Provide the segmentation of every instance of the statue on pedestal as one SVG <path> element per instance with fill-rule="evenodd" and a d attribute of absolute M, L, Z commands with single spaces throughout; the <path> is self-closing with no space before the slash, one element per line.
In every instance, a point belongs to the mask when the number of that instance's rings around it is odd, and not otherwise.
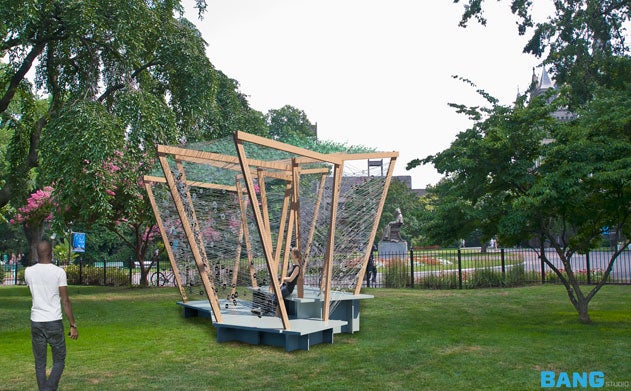
<path fill-rule="evenodd" d="M 400 228 L 404 223 L 403 217 L 400 208 L 395 208 L 396 215 L 395 220 L 388 223 L 384 230 L 383 235 L 381 241 L 399 242 L 403 241 L 400 235 Z"/>

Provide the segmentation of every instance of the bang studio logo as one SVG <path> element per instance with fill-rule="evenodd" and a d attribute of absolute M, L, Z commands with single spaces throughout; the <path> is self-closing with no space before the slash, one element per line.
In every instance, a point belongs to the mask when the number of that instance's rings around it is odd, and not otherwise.
<path fill-rule="evenodd" d="M 541 388 L 601 388 L 605 386 L 605 378 L 604 373 L 600 371 L 584 372 L 574 372 L 570 374 L 567 372 L 561 372 L 557 373 L 552 371 L 542 371 L 540 376 Z"/>

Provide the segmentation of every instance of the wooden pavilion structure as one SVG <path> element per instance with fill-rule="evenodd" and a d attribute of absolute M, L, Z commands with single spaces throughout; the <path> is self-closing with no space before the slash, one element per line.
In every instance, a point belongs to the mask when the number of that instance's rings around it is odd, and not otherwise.
<path fill-rule="evenodd" d="M 360 291 L 366 267 L 393 172 L 398 152 L 346 153 L 323 154 L 243 132 L 236 132 L 233 137 L 234 153 L 229 154 L 203 151 L 190 148 L 161 145 L 156 146 L 163 175 L 145 176 L 145 187 L 151 202 L 184 305 L 189 314 L 196 314 L 202 306 L 217 326 L 229 330 L 230 339 L 240 339 L 234 333 L 247 333 L 248 325 L 257 328 L 258 319 L 245 311 L 235 313 L 243 318 L 234 321 L 235 308 L 229 308 L 219 297 L 203 234 L 200 228 L 203 217 L 195 208 L 194 199 L 189 190 L 194 187 L 234 193 L 240 222 L 236 240 L 231 287 L 234 295 L 237 283 L 236 277 L 243 243 L 249 258 L 254 234 L 261 247 L 270 278 L 268 290 L 277 297 L 281 297 L 281 287 L 278 276 L 286 274 L 292 242 L 305 256 L 296 293 L 296 301 L 311 302 L 305 296 L 304 278 L 309 268 L 309 255 L 313 241 L 313 234 L 317 228 L 326 231 L 319 287 L 310 287 L 307 292 L 317 290 L 320 319 L 313 319 L 313 311 L 308 310 L 310 321 L 329 324 L 332 303 L 337 293 L 330 288 L 334 267 L 336 233 L 344 167 L 349 161 L 372 161 L 378 159 L 389 162 L 372 208 L 375 217 L 370 226 L 361 225 L 368 239 L 362 242 L 360 263 L 352 291 L 347 293 L 361 299 Z M 189 303 L 176 261 L 177 257 L 160 213 L 160 207 L 153 193 L 152 186 L 157 183 L 166 185 L 189 246 L 208 301 L 196 309 Z M 265 330 L 274 329 L 278 333 L 301 332 L 293 329 L 304 327 L 305 319 L 291 320 L 284 300 L 278 300 L 278 318 L 273 320 L 275 327 L 264 326 Z M 232 173 L 233 182 L 215 181 L 213 177 L 187 179 L 187 170 L 184 163 L 201 165 Z M 319 183 L 311 189 L 302 189 L 302 194 L 307 191 L 316 200 L 307 207 L 311 209 L 310 221 L 303 221 L 301 210 L 301 177 L 319 177 Z M 270 206 L 265 183 L 271 179 L 284 184 L 282 204 Z M 255 145 L 269 150 L 281 152 L 288 157 L 275 160 L 270 152 L 270 159 L 249 156 L 247 145 Z M 254 271 L 250 265 L 250 284 L 253 289 L 260 288 Z M 327 227 L 322 227 L 320 210 L 327 210 Z M 270 216 L 273 212 L 281 215 L 276 226 L 270 223 Z M 304 341 L 289 347 L 283 342 L 288 349 L 304 348 Z M 252 225 L 247 222 L 248 213 L 253 220 L 256 232 L 251 232 Z M 316 342 L 328 341 L 328 337 L 318 336 Z M 327 202 L 328 210 L 320 207 L 322 202 Z M 339 332 L 339 324 L 333 326 Z M 252 343 L 247 336 L 245 341 Z"/>

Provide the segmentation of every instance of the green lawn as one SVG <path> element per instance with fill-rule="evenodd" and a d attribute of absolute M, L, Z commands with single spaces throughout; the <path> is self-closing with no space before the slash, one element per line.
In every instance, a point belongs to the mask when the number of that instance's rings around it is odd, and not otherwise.
<path fill-rule="evenodd" d="M 631 286 L 605 286 L 592 301 L 590 313 L 594 324 L 581 325 L 562 287 L 549 285 L 507 289 L 443 290 L 365 289 L 374 299 L 361 301 L 361 330 L 354 334 L 336 334 L 334 344 L 320 344 L 307 351 L 286 352 L 279 348 L 231 343 L 217 344 L 214 329 L 207 318 L 183 318 L 176 288 L 133 288 L 69 287 L 81 338 L 76 341 L 68 340 L 68 356 L 60 390 L 424 390 L 539 390 L 541 371 L 572 372 L 602 371 L 605 375 L 605 389 L 631 389 Z M 36 388 L 30 344 L 29 321 L 30 296 L 27 287 L 0 287 L 0 390 L 32 390 Z"/>

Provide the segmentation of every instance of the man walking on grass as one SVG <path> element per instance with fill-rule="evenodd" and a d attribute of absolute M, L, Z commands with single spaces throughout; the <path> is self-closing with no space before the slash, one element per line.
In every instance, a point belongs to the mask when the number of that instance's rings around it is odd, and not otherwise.
<path fill-rule="evenodd" d="M 61 305 L 70 323 L 70 338 L 77 340 L 78 333 L 67 288 L 67 278 L 65 270 L 52 264 L 52 245 L 47 241 L 40 241 L 37 248 L 39 262 L 25 269 L 25 280 L 30 290 L 32 298 L 31 319 L 31 332 L 32 346 L 35 362 L 35 372 L 39 390 L 57 390 L 58 384 L 65 366 L 66 347 Z M 47 379 L 46 370 L 47 354 L 48 344 L 51 348 L 53 363 L 52 369 Z"/>

